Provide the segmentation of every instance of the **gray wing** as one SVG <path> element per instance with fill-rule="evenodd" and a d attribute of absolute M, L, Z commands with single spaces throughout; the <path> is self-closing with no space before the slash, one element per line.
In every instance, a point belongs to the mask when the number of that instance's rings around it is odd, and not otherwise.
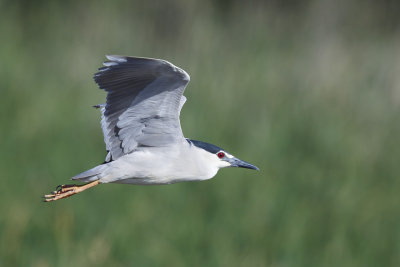
<path fill-rule="evenodd" d="M 110 146 L 109 142 L 108 133 L 108 125 L 106 121 L 105 114 L 104 116 L 105 108 L 106 104 L 101 104 L 93 106 L 94 107 L 101 110 L 101 122 L 100 122 L 104 138 L 104 140 L 106 147 L 107 154 L 105 160 L 105 162 L 110 162 L 111 160 Z"/>
<path fill-rule="evenodd" d="M 114 56 L 107 56 L 108 61 L 104 62 L 104 66 L 95 74 L 94 79 L 100 88 L 107 91 L 107 99 L 105 105 L 100 105 L 102 112 L 101 126 L 103 131 L 106 148 L 109 152 L 105 161 L 115 160 L 125 154 L 129 153 L 142 146 L 168 146 L 174 143 L 184 141 L 179 119 L 180 111 L 186 99 L 183 95 L 184 90 L 190 79 L 189 75 L 181 69 L 164 60 L 145 58 Z"/>

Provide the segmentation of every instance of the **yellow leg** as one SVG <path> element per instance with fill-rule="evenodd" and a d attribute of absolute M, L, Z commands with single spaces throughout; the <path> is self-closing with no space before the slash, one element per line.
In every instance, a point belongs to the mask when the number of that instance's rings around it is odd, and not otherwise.
<path fill-rule="evenodd" d="M 64 185 L 58 186 L 56 191 L 54 191 L 50 194 L 44 196 L 44 201 L 47 202 L 54 201 L 72 196 L 73 195 L 100 184 L 101 183 L 97 180 L 83 185 Z"/>

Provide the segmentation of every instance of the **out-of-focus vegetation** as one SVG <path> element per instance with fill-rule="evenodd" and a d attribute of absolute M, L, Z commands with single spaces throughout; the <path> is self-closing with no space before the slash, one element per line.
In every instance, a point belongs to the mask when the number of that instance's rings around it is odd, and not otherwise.
<path fill-rule="evenodd" d="M 0 119 L 1 125 L 0 178 L 0 266 L 400 266 L 400 59 L 399 6 L 396 1 L 210 1 L 4 1 L 0 2 Z M 185 136 L 219 145 L 235 155 L 260 167 L 260 172 L 238 169 L 224 169 L 211 181 L 160 186 L 103 185 L 72 198 L 47 204 L 40 202 L 40 196 L 77 173 L 101 163 L 105 155 L 103 140 L 99 125 L 99 112 L 90 106 L 104 102 L 105 94 L 92 82 L 92 75 L 101 64 L 106 53 L 164 58 L 185 69 L 192 78 L 185 95 L 189 98 L 181 116 Z"/>

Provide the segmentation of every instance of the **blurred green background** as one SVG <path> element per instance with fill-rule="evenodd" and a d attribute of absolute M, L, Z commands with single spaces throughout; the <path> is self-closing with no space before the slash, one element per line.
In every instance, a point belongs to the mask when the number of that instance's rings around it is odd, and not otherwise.
<path fill-rule="evenodd" d="M 292 1 L 179 0 L 157 1 L 0 1 L 0 106 L 1 110 L 0 191 L 0 266 L 400 266 L 400 27 L 399 4 L 395 1 L 330 1 L 326 0 Z M 99 113 L 92 105 L 104 102 L 105 93 L 97 88 L 91 77 L 104 60 L 105 53 L 163 58 L 186 70 L 192 77 L 185 95 L 189 98 L 180 117 L 185 136 L 219 145 L 235 155 L 260 167 L 260 172 L 232 168 L 221 170 L 216 178 L 208 181 L 161 186 L 102 185 L 77 196 L 52 203 L 42 203 L 40 197 L 71 177 L 102 162 L 106 155 L 99 123 Z"/>

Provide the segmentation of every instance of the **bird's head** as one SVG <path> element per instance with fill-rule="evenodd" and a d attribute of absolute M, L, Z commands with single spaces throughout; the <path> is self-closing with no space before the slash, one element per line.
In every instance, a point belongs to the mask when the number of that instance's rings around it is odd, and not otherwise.
<path fill-rule="evenodd" d="M 259 168 L 245 161 L 239 159 L 227 152 L 223 149 L 219 147 L 205 142 L 194 140 L 188 140 L 190 143 L 201 149 L 202 149 L 207 152 L 208 156 L 208 157 L 218 168 L 231 167 L 235 167 L 246 168 L 250 169 L 259 170 Z"/>

